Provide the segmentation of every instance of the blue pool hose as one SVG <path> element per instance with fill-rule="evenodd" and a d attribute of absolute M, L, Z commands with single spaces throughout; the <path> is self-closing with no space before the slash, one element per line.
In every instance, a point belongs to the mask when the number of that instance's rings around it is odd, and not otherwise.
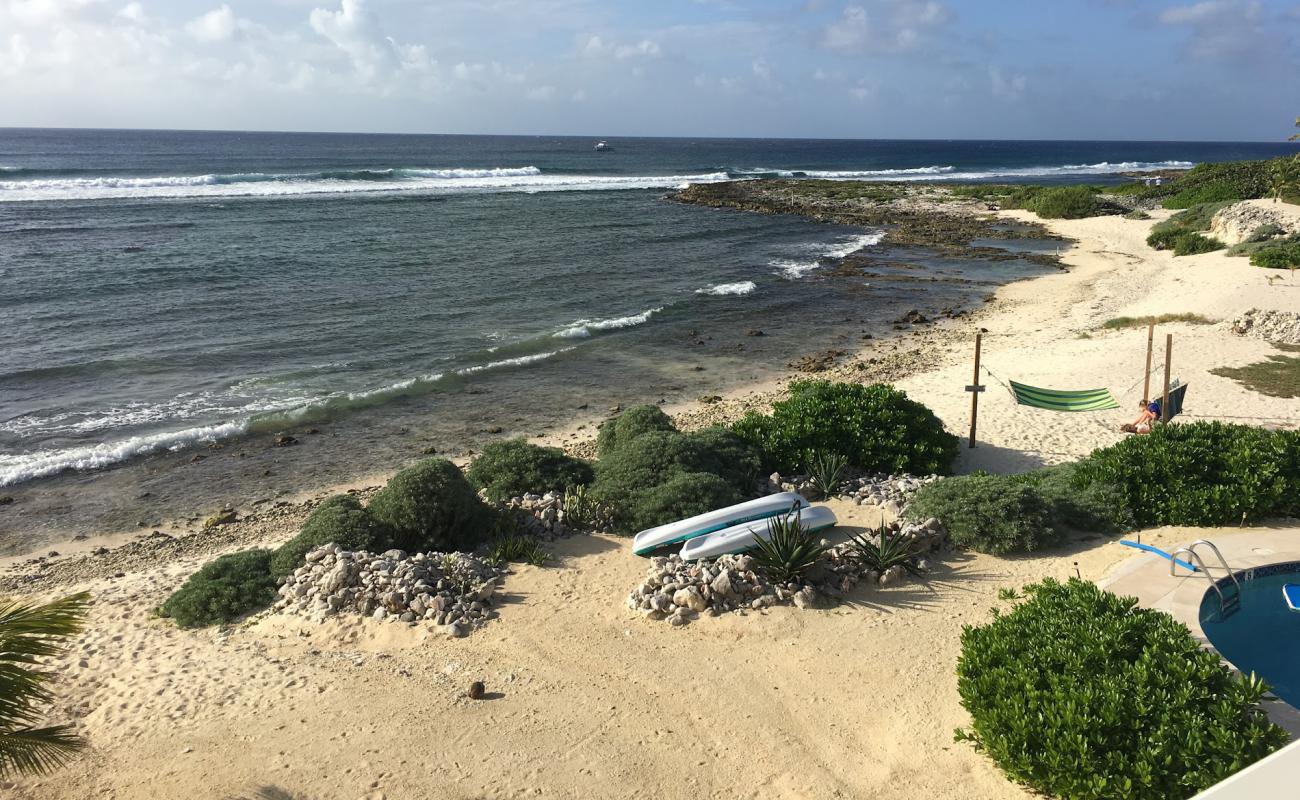
<path fill-rule="evenodd" d="M 1199 571 L 1197 567 L 1187 562 L 1180 559 L 1175 559 L 1168 553 L 1156 547 L 1138 542 L 1127 540 L 1121 540 L 1120 544 L 1156 554 L 1168 560 L 1172 560 L 1176 564 L 1185 568 L 1193 572 Z"/>

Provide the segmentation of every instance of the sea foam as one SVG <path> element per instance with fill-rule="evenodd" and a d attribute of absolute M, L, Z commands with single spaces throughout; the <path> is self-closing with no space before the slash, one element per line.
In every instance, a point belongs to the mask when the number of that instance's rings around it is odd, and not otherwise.
<path fill-rule="evenodd" d="M 743 281 L 739 282 L 718 284 L 696 290 L 696 294 L 719 296 L 741 296 L 753 293 L 757 287 L 754 281 Z"/>
<path fill-rule="evenodd" d="M 552 335 L 558 338 L 588 338 L 595 332 L 614 330 L 632 327 L 643 324 L 648 321 L 653 315 L 662 311 L 663 307 L 656 307 L 638 314 L 606 319 L 590 320 L 586 319 L 578 320 Z"/>

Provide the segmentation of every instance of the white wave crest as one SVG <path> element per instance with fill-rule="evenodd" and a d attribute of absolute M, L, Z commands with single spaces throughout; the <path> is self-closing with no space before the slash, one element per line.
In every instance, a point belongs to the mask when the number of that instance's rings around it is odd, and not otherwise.
<path fill-rule="evenodd" d="M 696 294 L 719 296 L 741 296 L 753 293 L 757 287 L 754 281 L 743 281 L 741 282 L 718 284 L 696 290 Z"/>
<path fill-rule="evenodd" d="M 556 338 L 589 338 L 593 332 L 613 330 L 637 326 L 646 322 L 655 314 L 663 311 L 662 307 L 657 307 L 635 315 L 599 320 L 582 319 L 553 334 Z"/>
<path fill-rule="evenodd" d="M 294 174 L 273 174 L 253 173 L 230 175 L 71 178 L 53 178 L 22 180 L 0 180 L 0 202 L 124 199 L 171 199 L 229 197 L 278 197 L 308 195 L 389 194 L 407 193 L 448 194 L 471 192 L 508 192 L 595 191 L 678 188 L 693 183 L 712 183 L 730 179 L 726 172 L 679 175 L 626 176 L 547 174 L 533 166 L 501 168 L 400 169 Z"/>
<path fill-rule="evenodd" d="M 213 441 L 242 433 L 245 429 L 245 422 L 233 422 L 137 436 L 122 440 L 60 450 L 47 450 L 19 455 L 0 455 L 0 486 L 6 486 L 37 478 L 50 476 L 69 470 L 89 470 L 103 468 L 133 457 L 163 450 L 176 451 L 199 442 Z"/>
<path fill-rule="evenodd" d="M 819 243 L 809 246 L 817 251 L 817 257 L 810 259 L 778 259 L 768 264 L 777 270 L 776 274 L 791 280 L 797 280 L 820 268 L 826 259 L 840 259 L 860 250 L 879 244 L 885 237 L 885 231 L 873 231 L 867 233 L 852 235 L 841 241 L 828 245 Z"/>

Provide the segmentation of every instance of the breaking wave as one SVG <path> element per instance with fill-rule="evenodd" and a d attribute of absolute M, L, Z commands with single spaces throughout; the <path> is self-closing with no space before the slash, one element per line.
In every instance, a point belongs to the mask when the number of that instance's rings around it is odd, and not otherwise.
<path fill-rule="evenodd" d="M 873 231 L 852 236 L 844 240 L 829 245 L 821 244 L 812 246 L 818 251 L 812 258 L 777 259 L 770 262 L 769 266 L 774 267 L 779 276 L 792 280 L 797 280 L 820 268 L 826 260 L 840 259 L 860 250 L 879 244 L 885 237 L 885 231 Z"/>
<path fill-rule="evenodd" d="M 757 287 L 754 281 L 744 281 L 740 282 L 718 284 L 696 290 L 695 294 L 718 296 L 741 296 L 753 293 Z"/>
<path fill-rule="evenodd" d="M 553 334 L 557 338 L 588 338 L 595 332 L 614 330 L 632 327 L 643 324 L 648 321 L 653 315 L 662 311 L 664 307 L 657 307 L 638 314 L 614 318 L 595 320 L 581 319 Z"/>

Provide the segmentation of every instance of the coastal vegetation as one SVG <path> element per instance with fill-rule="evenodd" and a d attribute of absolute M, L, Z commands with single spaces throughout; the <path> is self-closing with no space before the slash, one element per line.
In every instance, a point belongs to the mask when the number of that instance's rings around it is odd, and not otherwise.
<path fill-rule="evenodd" d="M 957 453 L 958 443 L 931 410 L 887 384 L 866 385 L 813 380 L 790 383 L 787 398 L 774 403 L 770 414 L 750 413 L 732 425 L 732 429 L 759 454 L 764 471 L 795 472 L 815 454 L 837 454 L 858 470 L 884 473 L 947 474 Z"/>
<path fill-rule="evenodd" d="M 1225 247 L 1218 240 L 1204 236 L 1201 232 L 1209 230 L 1213 217 L 1217 212 L 1231 204 L 1230 202 L 1211 202 L 1193 206 L 1153 226 L 1147 238 L 1147 244 L 1157 250 L 1173 250 L 1176 256 L 1188 255 L 1214 251 Z"/>
<path fill-rule="evenodd" d="M 1264 160 L 1199 164 L 1177 177 L 1157 185 L 1147 185 L 1135 182 L 1116 187 L 1110 192 L 1129 194 L 1138 200 L 1158 204 L 1168 209 L 1185 209 L 1208 203 L 1232 202 L 1276 196 L 1291 202 L 1300 201 L 1300 186 L 1290 185 L 1277 186 L 1278 168 L 1293 160 L 1291 156 Z"/>
<path fill-rule="evenodd" d="M 82 630 L 90 599 L 88 593 L 80 593 L 48 603 L 31 604 L 14 601 L 0 601 L 0 779 L 22 774 L 45 774 L 65 764 L 86 745 L 70 724 L 37 727 L 53 697 L 46 685 L 55 677 L 55 672 L 41 667 L 47 660 L 59 657 L 67 651 L 71 639 Z"/>
<path fill-rule="evenodd" d="M 1139 316 L 1135 317 L 1125 316 L 1116 317 L 1106 321 L 1101 327 L 1108 330 L 1119 330 L 1146 327 L 1150 325 L 1177 323 L 1204 325 L 1213 324 L 1214 321 L 1198 313 L 1182 312 Z"/>
<path fill-rule="evenodd" d="M 1132 519 L 1117 488 L 1108 481 L 1079 482 L 1075 464 L 1050 467 L 1014 475 L 992 475 L 981 473 L 950 478 L 924 487 L 919 491 L 907 509 L 907 517 L 916 520 L 935 517 L 943 522 L 954 545 L 994 555 L 1034 552 L 1058 544 L 1072 531 L 1118 532 L 1132 528 Z"/>
<path fill-rule="evenodd" d="M 270 560 L 271 574 L 277 578 L 288 575 L 301 565 L 306 554 L 324 544 L 335 543 L 349 550 L 382 551 L 388 549 L 387 545 L 393 538 L 392 532 L 352 495 L 340 494 L 329 498 L 318 505 L 306 519 L 299 533 L 275 550 Z"/>
<path fill-rule="evenodd" d="M 246 614 L 265 608 L 274 600 L 278 581 L 271 573 L 272 550 L 256 549 L 224 555 L 205 565 L 164 602 L 158 610 L 160 616 L 173 619 L 183 629 L 231 622 Z"/>
<path fill-rule="evenodd" d="M 1122 213 L 1124 209 L 1107 202 L 1100 194 L 1101 188 L 1084 185 L 1059 187 L 1017 184 L 977 184 L 953 187 L 951 191 L 954 196 L 977 199 L 997 204 L 1004 209 L 1021 209 L 1031 211 L 1043 218 L 1062 219 L 1077 219 L 1109 214 Z"/>
<path fill-rule="evenodd" d="M 487 539 L 495 527 L 494 511 L 483 502 L 460 469 L 447 459 L 430 458 L 396 473 L 370 501 L 369 510 L 378 522 L 387 526 L 393 533 L 392 547 L 412 552 L 472 550 Z"/>
<path fill-rule="evenodd" d="M 804 575 L 823 557 L 827 548 L 814 538 L 806 531 L 798 514 L 790 514 L 769 519 L 766 537 L 755 537 L 755 547 L 750 555 L 769 580 L 779 584 L 798 580 Z"/>
<path fill-rule="evenodd" d="M 480 455 L 471 462 L 465 474 L 472 486 L 484 492 L 490 501 L 499 502 L 526 494 L 539 494 L 555 489 L 589 484 L 594 477 L 591 465 L 584 461 L 567 455 L 559 448 L 538 446 L 520 438 L 494 441 L 485 446 Z"/>
<path fill-rule="evenodd" d="M 506 563 L 524 563 L 539 567 L 547 565 L 551 555 L 543 549 L 537 538 L 520 534 L 513 530 L 506 530 L 498 536 L 489 549 L 486 558 L 489 563 L 496 565 L 502 565 Z"/>
<path fill-rule="evenodd" d="M 1026 600 L 982 626 L 963 628 L 957 671 L 960 700 L 971 716 L 970 727 L 957 730 L 956 739 L 973 743 L 1011 778 L 1047 795 L 1085 800 L 1186 798 L 1218 782 L 1283 745 L 1289 736 L 1270 721 L 1258 705 L 1267 688 L 1253 677 L 1234 676 L 1215 653 L 1201 647 L 1184 626 L 1163 612 L 1138 608 L 1135 599 L 1118 597 L 1076 578 L 1063 583 L 1050 579 L 1024 587 Z"/>
<path fill-rule="evenodd" d="M 1300 398 L 1300 356 L 1270 355 L 1266 360 L 1239 367 L 1223 367 L 1211 370 L 1212 374 L 1236 380 L 1250 390 L 1271 396 L 1287 398 Z M 1276 347 L 1285 351 L 1296 352 L 1300 351 L 1300 345 L 1290 345 L 1280 344 Z"/>
<path fill-rule="evenodd" d="M 913 575 L 920 575 L 920 571 L 915 564 L 918 553 L 917 541 L 904 537 L 901 532 L 892 530 L 882 521 L 874 535 L 869 537 L 861 534 L 855 534 L 851 536 L 850 552 L 852 557 L 874 572 L 882 574 L 897 567 Z"/>

